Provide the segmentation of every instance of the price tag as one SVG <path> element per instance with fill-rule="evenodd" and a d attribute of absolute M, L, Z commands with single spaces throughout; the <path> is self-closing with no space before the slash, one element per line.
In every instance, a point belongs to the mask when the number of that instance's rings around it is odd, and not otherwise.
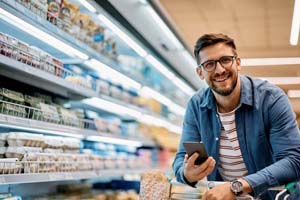
<path fill-rule="evenodd" d="M 51 181 L 60 180 L 64 180 L 65 178 L 64 174 L 60 174 L 58 173 L 56 174 L 49 174 L 49 180 Z"/>
<path fill-rule="evenodd" d="M 0 177 L 0 184 L 5 184 L 6 182 L 5 178 L 4 177 Z"/>

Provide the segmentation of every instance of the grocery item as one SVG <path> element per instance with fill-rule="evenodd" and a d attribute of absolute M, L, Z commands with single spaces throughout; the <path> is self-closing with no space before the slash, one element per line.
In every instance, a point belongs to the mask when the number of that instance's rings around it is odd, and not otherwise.
<path fill-rule="evenodd" d="M 141 178 L 140 193 L 140 200 L 168 200 L 170 195 L 171 187 L 171 185 L 166 175 L 159 171 L 150 171 L 145 173 L 144 173 Z"/>

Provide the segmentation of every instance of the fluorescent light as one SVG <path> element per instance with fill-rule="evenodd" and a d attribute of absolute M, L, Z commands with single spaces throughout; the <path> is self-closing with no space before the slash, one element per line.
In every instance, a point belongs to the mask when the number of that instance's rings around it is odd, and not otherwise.
<path fill-rule="evenodd" d="M 300 98 L 300 90 L 288 90 L 287 94 L 289 98 Z"/>
<path fill-rule="evenodd" d="M 173 132 L 181 134 L 181 128 L 178 126 L 174 125 L 167 121 L 158 117 L 157 117 L 142 113 L 133 109 L 128 108 L 124 106 L 104 100 L 99 98 L 93 97 L 94 98 L 85 99 L 81 101 L 86 104 L 106 111 L 117 115 L 126 116 L 130 116 L 134 118 L 136 120 L 143 123 L 156 126 L 164 127 Z"/>
<path fill-rule="evenodd" d="M 80 3 L 90 11 L 94 13 L 96 13 L 96 9 L 93 7 L 95 6 L 93 6 L 86 0 L 78 0 Z"/>
<path fill-rule="evenodd" d="M 42 31 L 34 26 L 15 16 L 1 8 L 0 9 L 0 17 L 7 22 L 15 26 L 25 32 L 48 44 L 55 48 L 61 52 L 65 53 L 71 56 L 76 56 L 80 58 L 85 60 L 88 59 L 88 55 L 85 54 L 74 48 L 59 40 L 45 32 Z"/>
<path fill-rule="evenodd" d="M 282 58 L 242 58 L 241 66 L 257 66 L 274 65 L 291 65 L 300 64 L 300 57 L 286 57 Z"/>
<path fill-rule="evenodd" d="M 176 47 L 179 51 L 180 50 L 184 49 L 183 45 L 181 43 L 174 34 L 165 23 L 161 18 L 155 11 L 152 7 L 152 6 L 148 4 L 144 4 L 146 9 L 148 13 L 149 14 L 151 15 L 153 20 L 157 23 L 157 27 L 161 28 L 162 30 L 166 35 L 172 42 Z"/>
<path fill-rule="evenodd" d="M 179 134 L 181 134 L 182 130 L 183 129 L 179 126 L 174 125 L 171 123 L 165 120 L 150 115 L 144 114 L 141 118 L 137 119 L 140 122 L 150 125 L 158 126 L 159 127 L 163 127 L 167 129 L 172 132 Z"/>
<path fill-rule="evenodd" d="M 95 70 L 99 73 L 102 78 L 110 79 L 111 80 L 115 83 L 118 83 L 122 85 L 123 87 L 128 88 L 133 88 L 137 90 L 138 90 L 141 88 L 141 84 L 133 80 L 117 71 L 108 66 L 101 62 L 97 60 L 93 59 L 86 61 L 83 63 Z"/>
<path fill-rule="evenodd" d="M 99 13 L 98 18 L 115 33 L 137 53 L 142 57 L 145 57 L 147 54 L 147 52 L 131 38 L 125 33 L 120 29 L 106 17 L 104 15 L 100 14 Z"/>
<path fill-rule="evenodd" d="M 300 0 L 295 0 L 294 7 L 294 11 L 293 15 L 291 31 L 290 40 L 290 44 L 293 45 L 297 45 L 298 43 L 300 27 Z"/>
<path fill-rule="evenodd" d="M 173 84 L 174 84 L 179 88 L 185 93 L 190 96 L 192 96 L 193 95 L 195 91 L 189 86 L 185 83 L 179 78 L 160 62 L 155 58 L 151 55 L 148 55 L 146 58 L 147 61 L 155 68 L 161 73 L 165 76 L 170 80 L 171 80 Z"/>
<path fill-rule="evenodd" d="M 300 77 L 258 77 L 258 78 L 269 81 L 270 82 L 277 85 L 285 85 L 300 84 Z"/>
<path fill-rule="evenodd" d="M 84 138 L 84 135 L 68 133 L 60 131 L 47 130 L 47 129 L 34 128 L 21 126 L 6 124 L 2 124 L 1 122 L 1 127 L 8 128 L 16 129 L 26 131 L 39 132 L 37 133 L 52 134 L 56 135 L 72 137 L 82 139 Z M 54 125 L 55 127 L 55 124 Z"/>
<path fill-rule="evenodd" d="M 83 103 L 90 105 L 96 108 L 98 108 L 117 115 L 128 116 L 130 116 L 136 119 L 142 117 L 142 113 L 133 109 L 128 108 L 124 106 L 114 103 L 110 102 L 106 100 L 95 97 L 91 97 L 93 98 L 90 98 L 82 100 Z"/>
<path fill-rule="evenodd" d="M 175 113 L 181 116 L 184 116 L 185 112 L 185 109 L 182 107 L 174 103 L 168 98 L 162 95 L 158 92 L 148 87 L 144 86 L 144 88 L 143 86 L 140 92 L 140 95 L 147 97 L 150 97 L 154 99 L 168 107 L 170 111 Z"/>
<path fill-rule="evenodd" d="M 99 142 L 110 143 L 112 144 L 123 145 L 135 147 L 139 147 L 142 146 L 142 143 L 139 141 L 130 140 L 117 138 L 108 137 L 100 136 L 87 136 L 86 140 L 94 141 Z"/>

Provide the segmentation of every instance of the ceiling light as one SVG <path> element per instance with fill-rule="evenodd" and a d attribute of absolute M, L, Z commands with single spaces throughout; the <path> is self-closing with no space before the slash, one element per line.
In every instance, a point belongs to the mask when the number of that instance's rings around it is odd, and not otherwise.
<path fill-rule="evenodd" d="M 274 65 L 289 65 L 300 64 L 300 57 L 286 57 L 282 58 L 242 58 L 241 61 L 241 65 L 244 66 L 257 66 Z"/>
<path fill-rule="evenodd" d="M 99 72 L 101 78 L 108 79 L 114 82 L 114 83 L 118 83 L 122 85 L 124 87 L 130 89 L 128 88 L 133 88 L 137 90 L 138 90 L 141 88 L 141 84 L 133 80 L 108 66 L 101 62 L 97 60 L 93 59 L 86 61 L 83 63 L 85 64 L 96 71 Z"/>
<path fill-rule="evenodd" d="M 98 17 L 101 21 L 115 33 L 137 53 L 142 57 L 145 57 L 147 54 L 147 52 L 131 38 L 119 28 L 106 17 L 104 15 L 100 14 L 99 13 Z"/>
<path fill-rule="evenodd" d="M 96 11 L 95 7 L 90 4 L 87 0 L 78 0 L 82 5 L 90 11 L 94 13 L 96 13 Z"/>
<path fill-rule="evenodd" d="M 76 56 L 80 58 L 85 60 L 88 59 L 88 55 L 87 55 L 76 49 L 59 40 L 45 32 L 44 32 L 32 25 L 17 17 L 6 11 L 1 8 L 0 9 L 0 18 L 20 29 L 25 32 L 48 44 L 61 52 L 65 53 L 68 55 L 72 56 Z"/>
<path fill-rule="evenodd" d="M 179 78 L 160 62 L 155 58 L 151 55 L 148 55 L 146 58 L 147 61 L 155 68 L 166 77 L 171 81 L 179 88 L 185 93 L 190 96 L 192 96 L 194 92 L 194 90 L 189 86 L 185 83 Z"/>
<path fill-rule="evenodd" d="M 118 104 L 102 99 L 95 97 L 91 97 L 93 98 L 90 98 L 82 100 L 82 102 L 89 105 L 114 114 L 124 116 L 129 116 L 134 118 L 135 119 L 141 118 L 142 117 L 142 113 L 136 110 L 128 108 L 128 107 Z"/>
<path fill-rule="evenodd" d="M 287 94 L 289 98 L 300 98 L 300 90 L 288 90 Z"/>
<path fill-rule="evenodd" d="M 131 146 L 134 147 L 138 147 L 142 146 L 142 142 L 138 141 L 131 140 L 125 139 L 115 138 L 111 137 L 97 136 L 87 136 L 86 140 L 94 141 L 99 142 L 114 144 L 121 145 Z"/>
<path fill-rule="evenodd" d="M 293 15 L 291 31 L 290 38 L 290 44 L 293 45 L 297 45 L 298 43 L 300 27 L 300 0 L 295 0 L 294 7 L 294 11 Z"/>
<path fill-rule="evenodd" d="M 270 82 L 273 84 L 280 85 L 287 85 L 300 84 L 300 77 L 258 77 L 258 78 L 269 81 Z"/>
<path fill-rule="evenodd" d="M 145 7 L 148 13 L 157 24 L 157 27 L 161 28 L 162 30 L 166 35 L 172 42 L 176 47 L 179 50 L 185 49 L 181 43 L 170 29 L 157 13 L 152 7 L 151 5 L 147 4 L 145 4 Z"/>
<path fill-rule="evenodd" d="M 174 113 L 181 116 L 184 116 L 185 112 L 185 109 L 182 107 L 174 103 L 168 98 L 162 95 L 158 92 L 148 87 L 144 86 L 144 88 L 143 86 L 140 92 L 140 95 L 147 97 L 150 97 L 154 99 L 168 107 L 169 110 Z"/>

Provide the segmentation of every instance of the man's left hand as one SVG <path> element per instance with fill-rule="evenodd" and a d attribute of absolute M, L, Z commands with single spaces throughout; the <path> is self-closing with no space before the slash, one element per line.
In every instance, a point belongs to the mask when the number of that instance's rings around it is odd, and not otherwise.
<path fill-rule="evenodd" d="M 202 198 L 202 200 L 234 200 L 236 196 L 235 195 L 235 194 L 231 192 L 230 187 L 230 183 L 224 183 L 226 184 L 219 185 L 215 187 L 214 188 L 207 191 Z"/>

